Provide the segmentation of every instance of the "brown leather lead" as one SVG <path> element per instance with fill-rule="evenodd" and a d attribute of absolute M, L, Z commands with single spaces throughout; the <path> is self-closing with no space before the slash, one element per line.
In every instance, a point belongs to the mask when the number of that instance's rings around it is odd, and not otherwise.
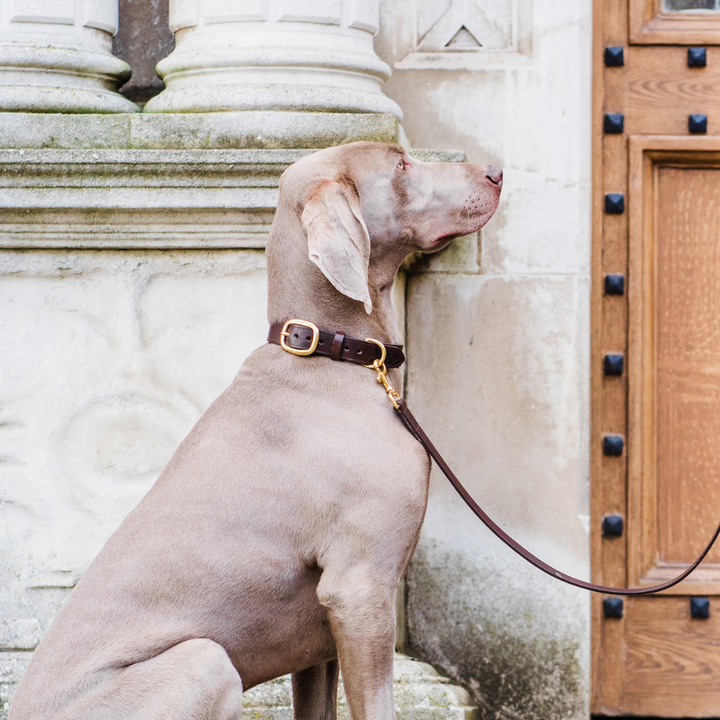
<path fill-rule="evenodd" d="M 482 509 L 474 500 L 458 479 L 432 443 L 408 408 L 405 402 L 387 382 L 386 367 L 399 367 L 405 360 L 401 346 L 386 345 L 387 356 L 384 364 L 377 363 L 374 368 L 398 414 L 409 432 L 420 442 L 467 505 L 488 529 L 510 548 L 533 566 L 552 577 L 573 586 L 595 592 L 616 595 L 648 595 L 666 590 L 680 583 L 696 569 L 712 548 L 720 533 L 720 524 L 708 545 L 694 562 L 675 578 L 663 583 L 643 588 L 615 588 L 598 585 L 572 577 L 554 568 L 531 553 L 500 528 Z M 341 334 L 327 333 L 319 330 L 318 346 L 313 353 L 367 365 L 382 358 L 380 345 L 346 337 Z M 314 333 L 303 320 L 299 325 L 289 324 L 288 329 L 295 328 L 286 341 L 293 349 L 306 350 L 312 346 Z M 271 325 L 268 341 L 281 345 L 281 333 L 285 324 L 275 323 Z M 339 338 L 343 338 L 342 349 L 337 357 Z"/>
<path fill-rule="evenodd" d="M 675 578 L 660 584 L 644 588 L 621 589 L 597 585 L 565 574 L 544 562 L 531 553 L 507 534 L 480 508 L 454 474 L 432 443 L 410 411 L 402 398 L 398 398 L 396 410 L 408 430 L 424 447 L 464 501 L 477 517 L 504 543 L 528 562 L 545 573 L 570 585 L 595 592 L 616 595 L 644 595 L 656 593 L 675 586 L 690 575 L 707 555 L 720 534 L 720 524 L 709 543 L 697 559 Z"/>
<path fill-rule="evenodd" d="M 377 359 L 381 358 L 381 350 L 379 346 L 373 343 L 358 339 L 345 336 L 340 333 L 326 332 L 320 329 L 317 347 L 313 354 L 327 356 L 332 358 L 364 365 L 371 365 Z M 285 342 L 293 349 L 305 350 L 310 347 L 313 339 L 313 332 L 307 326 L 290 324 L 288 328 L 289 334 Z M 402 345 L 385 344 L 386 354 L 385 365 L 389 368 L 398 368 L 405 362 Z M 274 323 L 269 327 L 268 342 L 281 344 L 281 334 L 285 323 Z"/>

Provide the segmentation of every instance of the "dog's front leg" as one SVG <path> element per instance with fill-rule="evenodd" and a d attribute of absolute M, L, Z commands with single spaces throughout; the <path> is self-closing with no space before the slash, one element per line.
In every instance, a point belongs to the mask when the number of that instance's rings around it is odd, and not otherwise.
<path fill-rule="evenodd" d="M 337 690 L 339 670 L 337 660 L 316 665 L 292 675 L 293 707 L 295 720 L 336 720 L 337 714 Z"/>
<path fill-rule="evenodd" d="M 395 720 L 393 694 L 393 666 L 395 635 L 395 589 L 368 571 L 354 568 L 340 574 L 324 571 L 317 591 L 320 602 L 326 608 L 336 645 L 351 720 Z"/>

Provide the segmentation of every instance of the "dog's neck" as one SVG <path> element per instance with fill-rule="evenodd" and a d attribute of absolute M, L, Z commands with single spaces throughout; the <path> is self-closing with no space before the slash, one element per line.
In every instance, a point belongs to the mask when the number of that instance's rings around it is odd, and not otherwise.
<path fill-rule="evenodd" d="M 378 258 L 371 256 L 369 275 L 369 287 L 373 312 L 367 314 L 362 303 L 346 297 L 335 289 L 316 265 L 309 260 L 304 230 L 296 214 L 279 207 L 269 238 L 266 253 L 268 273 L 268 318 L 270 323 L 296 318 L 311 321 L 323 330 L 341 332 L 352 337 L 362 338 L 372 337 L 386 343 L 400 343 L 396 314 L 392 304 L 393 281 L 403 259 L 386 257 Z"/>

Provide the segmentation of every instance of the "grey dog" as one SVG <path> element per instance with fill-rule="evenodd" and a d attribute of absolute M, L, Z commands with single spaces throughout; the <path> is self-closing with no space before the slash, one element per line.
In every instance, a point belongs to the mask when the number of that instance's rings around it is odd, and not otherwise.
<path fill-rule="evenodd" d="M 292 672 L 294 715 L 299 720 L 335 719 L 338 672 L 341 668 L 352 720 L 392 720 L 394 713 L 392 686 L 396 590 L 416 545 L 427 502 L 430 459 L 404 427 L 372 372 L 358 365 L 315 356 L 297 357 L 270 343 L 252 353 L 228 389 L 209 408 L 178 449 L 153 487 L 117 530 L 83 576 L 39 646 L 11 704 L 10 720 L 186 720 L 240 718 L 243 689 Z M 390 294 L 397 271 L 409 253 L 438 251 L 457 237 L 477 231 L 491 217 L 499 201 L 503 173 L 494 166 L 419 162 L 397 145 L 362 142 L 319 151 L 290 166 L 281 177 L 279 201 L 267 248 L 270 323 L 301 317 L 331 332 L 397 344 L 399 336 Z M 389 370 L 389 380 L 398 388 L 399 370 Z"/>

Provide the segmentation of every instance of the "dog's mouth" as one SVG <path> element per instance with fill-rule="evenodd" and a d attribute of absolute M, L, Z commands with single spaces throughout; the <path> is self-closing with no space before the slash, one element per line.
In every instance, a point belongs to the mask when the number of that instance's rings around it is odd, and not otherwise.
<path fill-rule="evenodd" d="M 432 247 L 435 249 L 440 249 L 446 246 L 458 238 L 463 237 L 464 233 L 456 233 L 454 234 L 449 234 L 441 237 L 432 242 Z"/>

